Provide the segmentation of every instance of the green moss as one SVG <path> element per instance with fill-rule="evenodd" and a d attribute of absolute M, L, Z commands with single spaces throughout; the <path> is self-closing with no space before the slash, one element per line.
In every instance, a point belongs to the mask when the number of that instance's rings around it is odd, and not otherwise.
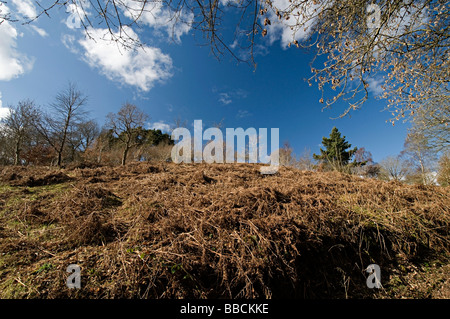
<path fill-rule="evenodd" d="M 19 299 L 26 295 L 28 291 L 28 289 L 23 285 L 18 282 L 17 279 L 11 278 L 10 278 L 3 281 L 0 281 L 0 297 L 3 299 Z"/>
<path fill-rule="evenodd" d="M 11 186 L 4 184 L 0 184 L 0 195 L 7 192 L 14 191 L 15 188 Z"/>

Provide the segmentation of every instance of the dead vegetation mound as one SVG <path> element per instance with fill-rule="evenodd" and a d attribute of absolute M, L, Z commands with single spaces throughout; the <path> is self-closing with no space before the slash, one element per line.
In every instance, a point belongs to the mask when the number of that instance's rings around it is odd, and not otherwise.
<path fill-rule="evenodd" d="M 1 170 L 0 177 L 0 181 L 12 186 L 25 186 L 32 187 L 50 185 L 58 184 L 70 181 L 70 177 L 60 171 L 56 171 L 55 168 L 39 168 L 39 169 L 27 167 L 5 167 Z"/>
<path fill-rule="evenodd" d="M 450 189 L 431 186 L 416 186 L 359 178 L 343 174 L 306 172 L 285 168 L 273 175 L 260 175 L 259 166 L 248 164 L 202 164 L 134 163 L 123 167 L 76 168 L 63 173 L 71 176 L 70 188 L 36 210 L 52 217 L 52 227 L 47 230 L 39 229 L 40 234 L 28 249 L 40 256 L 13 270 L 1 268 L 3 281 L 11 281 L 7 287 L 18 297 L 139 298 L 254 298 L 261 297 L 284 298 L 336 298 L 397 297 L 400 292 L 407 296 L 429 297 L 434 293 L 425 289 L 417 293 L 405 283 L 413 271 L 418 272 L 425 263 L 437 265 L 439 276 L 431 280 L 439 291 L 443 290 L 441 275 L 448 275 L 448 268 L 439 268 L 449 261 Z M 9 243 L 24 240 L 11 225 L 1 231 L 0 247 L 13 259 L 20 255 Z M 82 267 L 82 289 L 74 291 L 65 286 L 65 268 L 74 262 Z M 365 268 L 373 262 L 381 266 L 383 289 L 378 292 L 367 288 Z M 6 215 L 4 209 L 2 220 L 6 226 L 15 215 Z M 14 280 L 19 272 L 25 288 Z M 37 226 L 33 219 L 27 219 L 27 227 Z M 398 291 L 400 284 L 407 288 Z M 43 267 L 47 270 L 34 273 Z"/>

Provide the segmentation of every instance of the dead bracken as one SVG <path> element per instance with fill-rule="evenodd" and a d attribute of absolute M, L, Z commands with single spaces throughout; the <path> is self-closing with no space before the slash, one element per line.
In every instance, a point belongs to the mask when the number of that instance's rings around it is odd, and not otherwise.
<path fill-rule="evenodd" d="M 275 175 L 260 175 L 259 164 L 179 164 L 156 162 L 152 163 L 131 163 L 123 167 L 77 167 L 58 170 L 41 167 L 0 168 L 0 297 L 5 298 L 340 298 L 449 298 L 449 253 L 450 189 L 436 186 L 418 186 L 360 178 L 335 172 L 311 172 L 282 167 Z M 374 262 L 381 267 L 383 289 L 367 289 L 365 268 Z M 68 289 L 66 285 L 67 267 L 70 263 L 81 266 L 81 289 Z M 26 182 L 31 180 L 50 181 L 31 185 Z"/>

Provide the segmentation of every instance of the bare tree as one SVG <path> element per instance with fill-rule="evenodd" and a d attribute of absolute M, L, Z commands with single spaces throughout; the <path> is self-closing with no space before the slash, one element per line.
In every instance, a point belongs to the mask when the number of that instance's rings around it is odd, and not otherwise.
<path fill-rule="evenodd" d="M 88 148 L 92 146 L 95 140 L 100 134 L 100 130 L 99 126 L 97 122 L 93 120 L 89 120 L 80 122 L 75 125 L 71 126 L 68 142 L 73 150 L 73 151 L 77 151 L 84 154 Z"/>
<path fill-rule="evenodd" d="M 141 129 L 148 119 L 148 116 L 136 106 L 127 102 L 121 108 L 117 114 L 110 113 L 106 116 L 108 121 L 107 126 L 123 145 L 123 150 L 121 164 L 126 165 L 127 156 L 130 149 L 138 144 L 137 138 Z"/>
<path fill-rule="evenodd" d="M 406 177 L 410 171 L 410 164 L 405 160 L 399 156 L 393 157 L 395 156 L 389 156 L 384 159 L 379 163 L 382 168 L 386 173 L 388 178 L 391 179 L 399 181 L 403 181 Z"/>
<path fill-rule="evenodd" d="M 56 95 L 55 100 L 50 106 L 52 113 L 50 114 L 45 114 L 39 118 L 36 119 L 35 126 L 38 131 L 57 153 L 57 162 L 56 164 L 59 168 L 62 164 L 62 157 L 69 137 L 70 129 L 83 121 L 86 114 L 86 112 L 83 108 L 87 102 L 87 98 L 82 92 L 78 90 L 75 84 L 69 83 L 66 89 L 62 90 Z"/>
<path fill-rule="evenodd" d="M 446 152 L 448 153 L 443 154 L 440 159 L 439 162 L 439 168 L 437 178 L 437 182 L 442 186 L 449 186 L 450 184 L 450 152 Z"/>
<path fill-rule="evenodd" d="M 33 101 L 29 100 L 23 100 L 18 103 L 16 107 L 9 107 L 9 113 L 3 121 L 4 129 L 6 137 L 10 140 L 14 149 L 14 165 L 18 165 L 20 163 L 21 155 L 25 142 L 32 137 L 33 126 L 32 124 L 37 115 L 37 110 Z"/>
<path fill-rule="evenodd" d="M 371 152 L 367 151 L 363 146 L 356 151 L 354 155 L 354 159 L 352 163 L 352 172 L 360 176 L 372 178 L 377 177 L 380 172 L 380 167 L 378 164 L 374 163 Z"/>
<path fill-rule="evenodd" d="M 104 152 L 109 150 L 111 146 L 111 136 L 109 128 L 103 127 L 94 141 L 92 146 L 96 154 L 96 160 L 99 165 L 104 159 L 103 154 Z"/>
<path fill-rule="evenodd" d="M 297 167 L 302 170 L 312 171 L 314 168 L 314 161 L 312 157 L 311 151 L 310 149 L 305 147 L 300 156 L 297 162 Z"/>
<path fill-rule="evenodd" d="M 282 148 L 280 148 L 279 153 L 279 157 L 280 165 L 292 167 L 295 167 L 296 163 L 296 160 L 295 155 L 293 152 L 293 150 L 288 141 L 285 141 Z"/>
<path fill-rule="evenodd" d="M 100 134 L 100 130 L 99 126 L 97 122 L 93 120 L 89 120 L 89 121 L 84 122 L 79 125 L 78 128 L 80 132 L 81 140 L 81 152 L 84 153 L 92 146 L 95 140 L 99 135 Z"/>
<path fill-rule="evenodd" d="M 99 127 L 97 123 L 93 120 L 84 120 L 74 125 L 70 125 L 68 132 L 67 141 L 70 157 L 71 161 L 79 160 L 83 160 L 83 157 L 88 149 L 92 146 L 95 140 L 99 134 Z"/>
<path fill-rule="evenodd" d="M 413 121 L 415 131 L 421 133 L 428 142 L 429 147 L 433 149 L 436 152 L 445 152 L 450 150 L 450 95 L 433 98 L 425 103 L 421 103 L 420 107 L 418 108 Z"/>
<path fill-rule="evenodd" d="M 185 128 L 189 125 L 187 120 L 182 120 L 180 116 L 177 116 L 177 117 L 173 119 L 173 124 L 171 125 L 172 129 L 172 130 L 178 128 Z"/>
<path fill-rule="evenodd" d="M 424 135 L 419 132 L 411 131 L 407 135 L 405 140 L 404 149 L 401 154 L 403 156 L 409 159 L 409 162 L 416 166 L 417 170 L 420 174 L 421 183 L 425 184 L 425 185 L 433 183 L 433 177 L 431 176 L 432 170 L 436 160 L 436 154 L 430 147 L 427 140 Z"/>
<path fill-rule="evenodd" d="M 6 129 L 3 123 L 0 120 L 0 165 L 7 165 L 11 163 L 10 148 L 11 150 L 10 144 L 11 144 L 7 134 Z"/>

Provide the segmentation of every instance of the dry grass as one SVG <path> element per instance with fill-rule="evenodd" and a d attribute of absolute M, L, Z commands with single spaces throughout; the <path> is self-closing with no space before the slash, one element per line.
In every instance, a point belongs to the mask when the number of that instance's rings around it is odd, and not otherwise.
<path fill-rule="evenodd" d="M 450 188 L 414 186 L 354 177 L 338 173 L 305 172 L 282 167 L 276 175 L 260 175 L 258 165 L 244 164 L 204 164 L 132 163 L 124 167 L 74 168 L 52 172 L 47 168 L 3 168 L 0 175 L 0 298 L 224 298 L 391 298 L 443 298 L 449 295 L 449 254 Z M 376 290 L 367 289 L 365 268 L 373 262 L 381 266 L 383 289 Z M 72 290 L 65 287 L 68 264 L 79 264 L 82 269 L 82 289 Z"/>

